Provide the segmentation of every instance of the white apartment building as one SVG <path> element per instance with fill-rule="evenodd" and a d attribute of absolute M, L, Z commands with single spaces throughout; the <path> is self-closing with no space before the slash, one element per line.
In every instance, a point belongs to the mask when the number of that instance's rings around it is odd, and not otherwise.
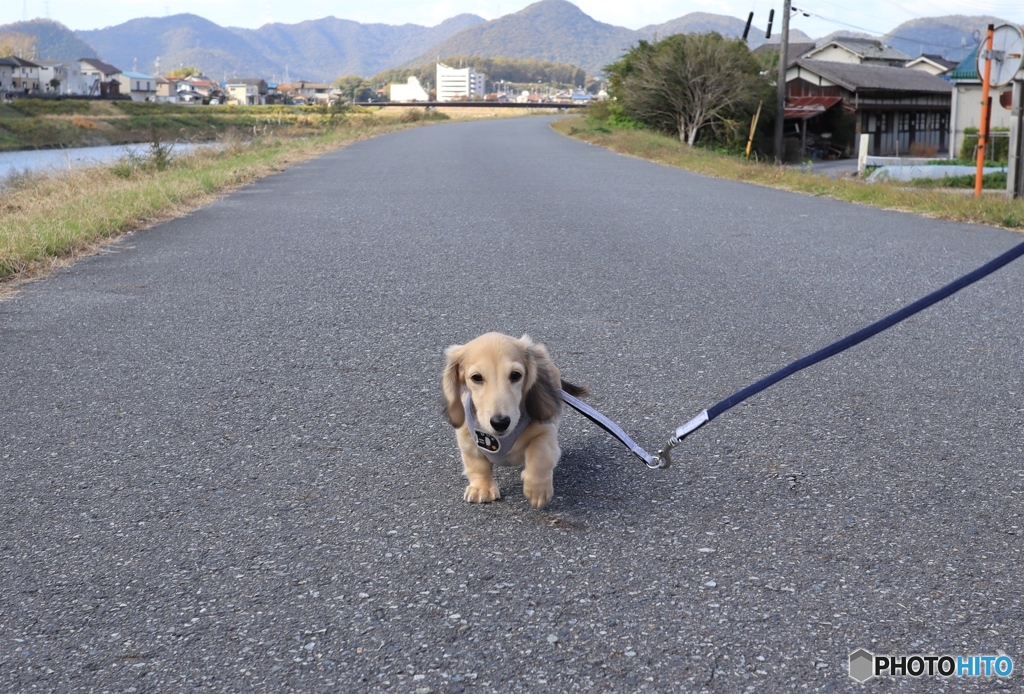
<path fill-rule="evenodd" d="M 88 93 L 88 84 L 81 72 L 80 65 L 77 60 L 38 60 L 40 75 L 40 85 L 42 90 L 47 93 L 54 93 L 62 95 L 80 95 Z M 57 86 L 53 87 L 53 80 L 57 80 Z"/>
<path fill-rule="evenodd" d="M 416 76 L 410 76 L 406 84 L 396 83 L 390 85 L 390 100 L 396 102 L 425 102 L 429 101 L 429 96 L 424 89 Z"/>
<path fill-rule="evenodd" d="M 462 68 L 452 68 L 441 63 L 437 63 L 436 70 L 436 95 L 437 101 L 442 102 L 485 97 L 485 75 L 476 72 L 472 67 Z"/>

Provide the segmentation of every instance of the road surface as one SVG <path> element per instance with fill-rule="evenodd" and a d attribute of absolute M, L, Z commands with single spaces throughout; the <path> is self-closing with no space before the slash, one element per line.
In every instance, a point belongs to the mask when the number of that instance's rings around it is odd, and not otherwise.
<path fill-rule="evenodd" d="M 427 126 L 358 143 L 250 185 L 190 215 L 141 232 L 0 304 L 0 686 L 8 690 L 151 691 L 537 692 L 842 691 L 858 686 L 848 675 L 849 653 L 1007 655 L 1023 668 L 1024 263 L 1017 263 L 873 340 L 781 383 L 710 423 L 686 441 L 669 470 L 649 471 L 608 435 L 571 410 L 564 414 L 554 502 L 542 512 L 529 508 L 514 470 L 500 470 L 501 502 L 467 505 L 454 435 L 438 410 L 443 349 L 492 329 L 546 342 L 566 378 L 593 388 L 592 402 L 653 451 L 678 425 L 736 390 L 928 293 L 1020 242 L 1020 235 L 999 229 L 950 223 L 699 176 L 616 154 L 555 134 L 544 117 Z M 1013 688 L 1022 675 L 930 678 L 887 681 L 928 692 Z"/>

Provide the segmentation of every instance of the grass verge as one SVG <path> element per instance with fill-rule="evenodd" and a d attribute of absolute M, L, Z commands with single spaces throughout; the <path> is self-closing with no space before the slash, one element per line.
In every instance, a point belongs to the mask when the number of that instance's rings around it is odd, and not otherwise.
<path fill-rule="evenodd" d="M 0 282 L 36 278 L 82 255 L 94 252 L 104 243 L 123 234 L 190 211 L 231 190 L 296 163 L 365 138 L 408 127 L 410 122 L 369 116 L 350 119 L 321 134 L 304 137 L 262 137 L 246 141 L 226 142 L 223 147 L 174 157 L 169 161 L 125 158 L 113 166 L 85 169 L 54 176 L 20 176 L 7 182 L 0 197 Z"/>
<path fill-rule="evenodd" d="M 856 179 L 840 178 L 834 179 L 801 171 L 795 168 L 755 162 L 686 145 L 673 138 L 652 131 L 616 129 L 581 118 L 567 118 L 552 125 L 559 132 L 617 152 L 712 176 L 895 210 L 920 214 L 939 219 L 993 225 L 1018 230 L 1024 229 L 1024 201 L 1007 199 L 1001 195 L 993 194 L 976 199 L 962 192 L 931 188 L 918 189 L 890 182 L 866 183 Z"/>

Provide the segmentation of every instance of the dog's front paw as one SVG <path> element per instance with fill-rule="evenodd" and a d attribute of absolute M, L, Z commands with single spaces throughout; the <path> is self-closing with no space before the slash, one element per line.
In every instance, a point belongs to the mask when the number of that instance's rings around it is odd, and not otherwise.
<path fill-rule="evenodd" d="M 532 481 L 524 480 L 523 491 L 525 496 L 533 507 L 537 509 L 544 508 L 550 501 L 553 496 L 553 486 L 551 478 L 539 481 Z"/>
<path fill-rule="evenodd" d="M 466 489 L 464 493 L 464 500 L 473 503 L 488 503 L 501 498 L 500 491 L 497 485 L 492 482 L 487 486 L 477 486 L 470 484 Z"/>

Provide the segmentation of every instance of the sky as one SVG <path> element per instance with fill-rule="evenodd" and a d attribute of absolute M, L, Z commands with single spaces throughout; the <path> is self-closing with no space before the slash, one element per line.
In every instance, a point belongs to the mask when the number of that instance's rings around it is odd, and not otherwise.
<path fill-rule="evenodd" d="M 150 10 L 142 11 L 138 0 L 105 0 L 91 3 L 80 0 L 1 0 L 0 5 L 0 25 L 38 17 L 49 17 L 77 31 L 116 25 L 141 16 L 159 16 L 182 13 L 196 14 L 222 26 L 256 28 L 270 22 L 293 23 L 330 16 L 366 23 L 435 25 L 459 13 L 469 13 L 492 19 L 516 12 L 531 4 L 531 0 L 158 0 L 144 4 Z M 910 19 L 948 14 L 991 15 L 1019 24 L 1024 24 L 1024 3 L 1020 0 L 790 0 L 802 12 L 794 14 L 791 26 L 817 38 L 841 29 L 858 30 L 880 35 Z M 782 10 L 781 0 L 717 0 L 713 3 L 688 0 L 571 0 L 584 12 L 600 22 L 637 29 L 647 25 L 661 23 L 698 11 L 730 15 L 745 20 L 750 10 L 755 13 L 754 24 L 764 28 L 770 9 Z M 781 28 L 781 18 L 777 19 L 772 36 Z"/>

